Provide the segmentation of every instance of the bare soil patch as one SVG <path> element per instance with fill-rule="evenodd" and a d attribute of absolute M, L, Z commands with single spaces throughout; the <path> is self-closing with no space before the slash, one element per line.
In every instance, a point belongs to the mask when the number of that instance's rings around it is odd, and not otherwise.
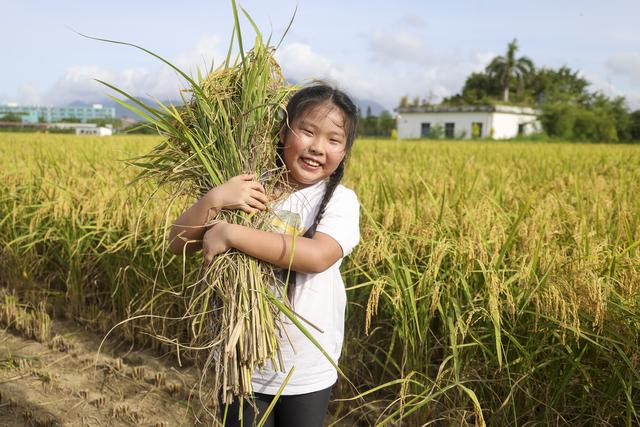
<path fill-rule="evenodd" d="M 5 328 L 0 329 L 0 426 L 148 426 L 161 427 L 194 425 L 198 423 L 196 397 L 198 391 L 192 389 L 198 378 L 195 368 L 180 368 L 175 361 L 155 355 L 149 351 L 133 350 L 128 344 L 111 340 L 107 341 L 97 356 L 97 351 L 102 337 L 87 331 L 72 322 L 56 320 L 52 322 L 52 339 L 41 343 Z"/>

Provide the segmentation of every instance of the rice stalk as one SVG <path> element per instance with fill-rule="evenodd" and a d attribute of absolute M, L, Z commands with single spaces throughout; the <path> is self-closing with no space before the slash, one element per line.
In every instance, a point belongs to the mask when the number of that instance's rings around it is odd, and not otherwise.
<path fill-rule="evenodd" d="M 238 44 L 239 56 L 231 62 L 231 45 L 226 61 L 203 77 L 198 68 L 199 79 L 192 78 L 158 55 L 137 46 L 131 45 L 155 56 L 176 70 L 188 83 L 187 88 L 181 91 L 182 106 L 166 105 L 158 101 L 156 106 L 149 106 L 109 83 L 100 82 L 126 98 L 128 102 L 113 98 L 148 121 L 147 125 L 156 129 L 165 140 L 150 152 L 128 162 L 141 170 L 134 181 L 152 181 L 170 190 L 172 198 L 201 196 L 209 190 L 242 173 L 251 173 L 260 178 L 270 197 L 276 187 L 285 188 L 283 170 L 276 167 L 276 150 L 279 126 L 288 96 L 295 88 L 286 85 L 280 68 L 273 56 L 275 49 L 265 42 L 256 25 L 245 11 L 256 33 L 253 48 L 245 53 L 236 4 L 232 1 L 234 13 L 234 37 Z M 220 395 L 224 404 L 232 403 L 234 396 L 243 397 L 252 395 L 251 376 L 256 369 L 267 364 L 284 371 L 277 338 L 280 328 L 280 308 L 274 304 L 274 298 L 288 304 L 276 282 L 272 266 L 234 250 L 218 256 L 208 268 L 201 269 L 200 278 L 186 286 L 183 319 L 190 324 L 191 338 L 187 348 L 210 348 L 209 354 L 202 356 L 202 385 L 210 376 L 212 385 L 204 394 L 204 398 L 215 403 Z M 224 220 L 262 230 L 270 230 L 271 213 L 266 211 L 251 215 L 236 211 L 222 211 L 210 221 Z M 151 313 L 163 309 L 149 304 Z"/>

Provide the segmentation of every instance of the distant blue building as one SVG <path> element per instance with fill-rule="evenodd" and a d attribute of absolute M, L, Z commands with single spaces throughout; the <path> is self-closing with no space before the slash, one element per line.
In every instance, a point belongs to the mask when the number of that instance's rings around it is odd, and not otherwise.
<path fill-rule="evenodd" d="M 38 122 L 53 123 L 71 119 L 81 123 L 85 123 L 91 120 L 102 119 L 116 119 L 115 108 L 111 107 L 106 108 L 99 104 L 95 104 L 91 107 L 72 107 L 36 106 L 19 106 L 16 104 L 9 104 L 5 105 L 0 105 L 0 122 L 5 114 L 10 113 L 21 115 L 22 123 L 40 123 Z"/>

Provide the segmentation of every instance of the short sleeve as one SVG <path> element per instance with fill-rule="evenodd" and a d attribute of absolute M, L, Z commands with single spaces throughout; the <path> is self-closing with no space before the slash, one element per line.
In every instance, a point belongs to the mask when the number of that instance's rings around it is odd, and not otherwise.
<path fill-rule="evenodd" d="M 316 231 L 324 233 L 335 239 L 340 245 L 343 251 L 343 256 L 345 257 L 350 254 L 353 249 L 358 243 L 360 239 L 359 218 L 360 206 L 355 192 L 342 186 L 338 186 L 327 204 L 324 214 L 317 226 Z"/>

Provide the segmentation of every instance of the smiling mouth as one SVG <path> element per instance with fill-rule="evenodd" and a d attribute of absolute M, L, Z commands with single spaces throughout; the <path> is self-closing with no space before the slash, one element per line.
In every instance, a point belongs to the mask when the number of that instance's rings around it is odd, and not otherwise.
<path fill-rule="evenodd" d="M 301 160 L 304 164 L 310 167 L 315 168 L 322 166 L 322 164 L 315 160 L 307 158 L 302 157 Z"/>

